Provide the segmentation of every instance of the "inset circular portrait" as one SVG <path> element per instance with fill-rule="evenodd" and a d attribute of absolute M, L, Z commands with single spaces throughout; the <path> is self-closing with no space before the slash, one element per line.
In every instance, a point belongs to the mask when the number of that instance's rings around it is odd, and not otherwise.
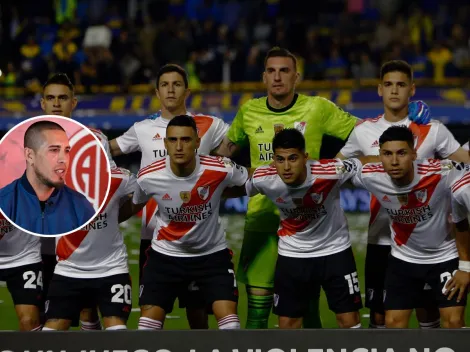
<path fill-rule="evenodd" d="M 110 163 L 97 131 L 92 131 L 80 123 L 68 118 L 52 115 L 43 115 L 23 121 L 7 132 L 0 142 L 0 211 L 4 217 L 21 230 L 33 235 L 50 237 L 67 235 L 87 225 L 98 215 L 108 195 L 111 181 Z"/>

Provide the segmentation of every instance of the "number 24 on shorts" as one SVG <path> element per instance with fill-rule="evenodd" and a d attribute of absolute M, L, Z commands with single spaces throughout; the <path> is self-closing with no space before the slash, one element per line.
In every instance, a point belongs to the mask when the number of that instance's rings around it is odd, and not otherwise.
<path fill-rule="evenodd" d="M 358 293 L 360 292 L 359 283 L 357 275 L 357 272 L 353 272 L 353 273 L 345 275 L 344 277 L 347 282 L 348 282 L 349 289 L 349 293 L 352 294 Z"/>
<path fill-rule="evenodd" d="M 23 278 L 25 281 L 24 288 L 27 289 L 36 289 L 39 285 L 42 289 L 43 287 L 42 271 L 39 271 L 37 277 L 37 281 L 36 279 L 36 273 L 33 271 L 27 271 L 23 273 Z"/>

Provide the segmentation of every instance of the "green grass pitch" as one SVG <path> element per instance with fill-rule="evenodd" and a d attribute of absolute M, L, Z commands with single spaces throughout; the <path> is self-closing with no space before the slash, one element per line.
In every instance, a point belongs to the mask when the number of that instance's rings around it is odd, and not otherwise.
<path fill-rule="evenodd" d="M 361 292 L 364 297 L 364 271 L 365 251 L 367 234 L 368 214 L 347 214 L 355 255 L 361 287 Z M 136 283 L 138 276 L 138 263 L 140 236 L 140 219 L 134 217 L 122 226 L 128 250 L 131 274 Z M 242 243 L 244 219 L 242 215 L 228 215 L 221 217 L 226 228 L 230 247 L 234 252 L 235 269 L 236 268 Z M 18 326 L 13 304 L 6 287 L 0 283 L 0 330 L 17 330 Z M 180 309 L 176 303 L 173 312 L 166 318 L 164 329 L 189 329 L 184 310 Z M 333 328 L 337 327 L 334 313 L 330 311 L 325 297 L 322 292 L 320 305 L 322 321 L 325 328 Z M 128 329 L 136 329 L 139 316 L 138 299 L 138 286 L 135 282 L 133 289 L 133 309 L 128 322 Z M 238 311 L 243 328 L 245 323 L 247 312 L 245 288 L 240 286 L 240 297 Z M 364 308 L 361 313 L 363 327 L 368 327 L 368 309 Z M 269 328 L 277 328 L 277 317 L 272 313 L 269 322 Z M 217 328 L 216 320 L 210 316 L 210 328 Z M 467 324 L 470 324 L 470 310 L 467 308 L 466 317 Z M 411 327 L 417 327 L 416 318 L 412 317 Z"/>

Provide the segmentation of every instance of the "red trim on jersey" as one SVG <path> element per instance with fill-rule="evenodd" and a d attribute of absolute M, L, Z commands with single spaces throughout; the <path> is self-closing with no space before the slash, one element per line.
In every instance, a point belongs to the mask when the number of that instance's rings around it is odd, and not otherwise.
<path fill-rule="evenodd" d="M 464 186 L 470 183 L 470 173 L 464 175 L 460 180 L 455 183 L 454 184 L 452 187 L 452 192 L 454 193 L 459 189 Z"/>
<path fill-rule="evenodd" d="M 209 202 L 217 188 L 225 179 L 227 175 L 227 172 L 205 169 L 200 177 L 191 191 L 191 196 L 189 202 L 181 206 L 182 208 L 205 204 Z M 166 226 L 159 229 L 157 236 L 157 240 L 162 240 L 173 241 L 178 240 L 188 233 L 193 228 L 196 223 L 194 222 L 176 222 L 172 221 Z M 203 186 L 209 186 L 209 194 L 206 200 L 202 200 L 198 192 L 198 188 Z"/>
<path fill-rule="evenodd" d="M 385 171 L 382 165 L 367 165 L 365 166 L 364 166 L 361 172 L 361 173 L 365 174 L 366 173 L 385 173 Z"/>
<path fill-rule="evenodd" d="M 306 193 L 302 201 L 303 204 L 302 207 L 309 208 L 316 208 L 321 206 L 325 201 L 331 191 L 339 180 L 337 179 L 324 179 L 318 178 Z M 306 228 L 310 224 L 312 220 L 309 219 L 305 220 L 299 220 L 297 216 L 293 218 L 288 217 L 280 222 L 280 227 L 281 227 L 278 231 L 278 236 L 290 236 Z M 312 194 L 321 194 L 321 200 L 318 204 L 312 199 Z"/>
<path fill-rule="evenodd" d="M 140 169 L 138 173 L 143 172 L 152 167 L 157 166 L 164 165 L 166 162 L 166 158 L 155 161 L 152 163 Z"/>
<path fill-rule="evenodd" d="M 80 245 L 89 232 L 89 230 L 78 230 L 66 236 L 62 236 L 57 243 L 56 253 L 59 261 L 63 260 L 67 260 Z M 111 178 L 111 183 L 109 192 L 107 197 L 101 209 L 105 210 L 109 203 L 111 199 L 117 191 L 124 179 L 121 178 Z"/>
<path fill-rule="evenodd" d="M 365 122 L 370 122 L 374 123 L 380 120 L 380 118 L 384 115 L 380 115 L 377 117 L 373 118 L 369 118 L 361 119 L 356 122 L 355 127 L 359 126 L 360 125 Z"/>
<path fill-rule="evenodd" d="M 418 150 L 426 138 L 430 131 L 431 127 L 431 125 L 419 125 L 414 122 L 412 122 L 409 127 L 409 128 L 413 133 L 416 138 L 417 136 L 417 142 L 415 147 L 417 151 Z"/>
<path fill-rule="evenodd" d="M 272 172 L 258 173 L 255 174 L 251 177 L 253 178 L 257 178 L 261 177 L 277 175 L 277 171 L 270 171 Z"/>
<path fill-rule="evenodd" d="M 221 157 L 209 156 L 203 155 L 199 155 L 200 162 L 204 162 L 217 163 L 221 165 L 221 166 L 225 166 L 223 159 Z"/>
<path fill-rule="evenodd" d="M 222 164 L 222 165 L 218 163 L 208 162 L 202 161 L 201 160 L 200 165 L 211 166 L 221 168 L 225 168 L 225 165 Z"/>
<path fill-rule="evenodd" d="M 145 225 L 148 226 L 151 220 L 155 214 L 158 207 L 158 205 L 155 199 L 152 196 L 146 204 L 143 210 L 145 211 Z"/>
<path fill-rule="evenodd" d="M 144 169 L 141 169 L 138 174 L 138 178 L 139 178 L 146 174 L 160 170 L 165 168 L 166 166 L 166 164 L 164 163 L 162 164 L 156 164 L 150 168 L 148 167 Z"/>
<path fill-rule="evenodd" d="M 253 177 L 259 175 L 273 172 L 277 172 L 277 169 L 273 167 L 267 167 L 269 168 L 264 168 L 256 169 L 253 174 Z"/>
<path fill-rule="evenodd" d="M 427 206 L 429 203 L 435 190 L 441 179 L 441 175 L 437 174 L 432 175 L 423 177 L 418 183 L 407 195 L 408 199 L 407 204 L 402 206 L 400 210 L 417 208 Z M 408 240 L 415 228 L 418 223 L 412 224 L 399 223 L 392 221 L 392 227 L 395 233 L 395 242 L 400 246 L 407 243 Z M 422 203 L 417 199 L 416 192 L 420 190 L 425 190 L 427 193 L 426 201 Z M 439 216 L 437 213 L 435 216 Z"/>
<path fill-rule="evenodd" d="M 111 173 L 112 175 L 114 174 L 118 175 L 122 175 L 123 173 L 120 169 L 116 168 L 112 168 L 114 169 L 111 169 Z"/>
<path fill-rule="evenodd" d="M 374 223 L 379 213 L 381 206 L 381 205 L 377 198 L 372 194 L 371 193 L 370 206 L 370 214 L 369 227 Z"/>
<path fill-rule="evenodd" d="M 209 129 L 214 121 L 214 118 L 210 117 L 206 115 L 193 115 L 193 117 L 196 123 L 197 128 L 199 133 L 199 137 L 202 138 Z"/>

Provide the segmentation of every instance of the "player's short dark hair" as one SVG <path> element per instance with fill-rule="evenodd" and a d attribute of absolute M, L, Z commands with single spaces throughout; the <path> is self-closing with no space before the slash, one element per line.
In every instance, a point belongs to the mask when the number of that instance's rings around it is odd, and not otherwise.
<path fill-rule="evenodd" d="M 65 132 L 64 128 L 57 123 L 50 121 L 38 121 L 29 126 L 24 135 L 24 147 L 32 149 L 35 151 L 42 145 L 44 138 L 42 132 L 46 130 L 61 130 Z"/>
<path fill-rule="evenodd" d="M 182 76 L 185 86 L 187 89 L 189 85 L 188 81 L 188 77 L 187 73 L 184 68 L 176 64 L 166 64 L 160 68 L 157 74 L 156 81 L 156 85 L 157 89 L 158 89 L 161 77 L 163 74 L 172 72 L 176 72 Z"/>
<path fill-rule="evenodd" d="M 297 69 L 297 60 L 294 54 L 292 54 L 289 50 L 277 46 L 272 48 L 267 52 L 264 62 L 264 66 L 266 69 L 266 65 L 269 58 L 276 57 L 286 57 L 291 58 L 294 64 L 294 68 Z"/>
<path fill-rule="evenodd" d="M 400 125 L 396 126 L 392 126 L 383 132 L 379 139 L 379 145 L 381 148 L 384 143 L 394 141 L 402 141 L 407 142 L 410 148 L 414 149 L 414 135 L 412 131 L 408 127 L 404 125 Z"/>
<path fill-rule="evenodd" d="M 273 151 L 275 152 L 278 148 L 285 149 L 297 149 L 303 152 L 305 151 L 305 139 L 301 132 L 294 128 L 287 128 L 277 133 L 273 139 Z"/>
<path fill-rule="evenodd" d="M 380 72 L 380 80 L 382 80 L 384 76 L 388 73 L 393 72 L 400 72 L 406 74 L 411 81 L 413 80 L 413 70 L 410 64 L 409 65 L 406 61 L 400 60 L 393 60 L 387 62 L 382 65 Z"/>
<path fill-rule="evenodd" d="M 73 96 L 74 92 L 74 86 L 68 76 L 64 73 L 56 73 L 46 81 L 46 82 L 43 86 L 43 91 L 45 90 L 47 86 L 54 84 L 67 86 L 70 90 Z"/>
<path fill-rule="evenodd" d="M 167 130 L 170 127 L 175 126 L 186 127 L 190 127 L 194 130 L 196 134 L 198 134 L 197 129 L 196 123 L 193 117 L 188 115 L 178 115 L 171 119 L 167 126 Z"/>

